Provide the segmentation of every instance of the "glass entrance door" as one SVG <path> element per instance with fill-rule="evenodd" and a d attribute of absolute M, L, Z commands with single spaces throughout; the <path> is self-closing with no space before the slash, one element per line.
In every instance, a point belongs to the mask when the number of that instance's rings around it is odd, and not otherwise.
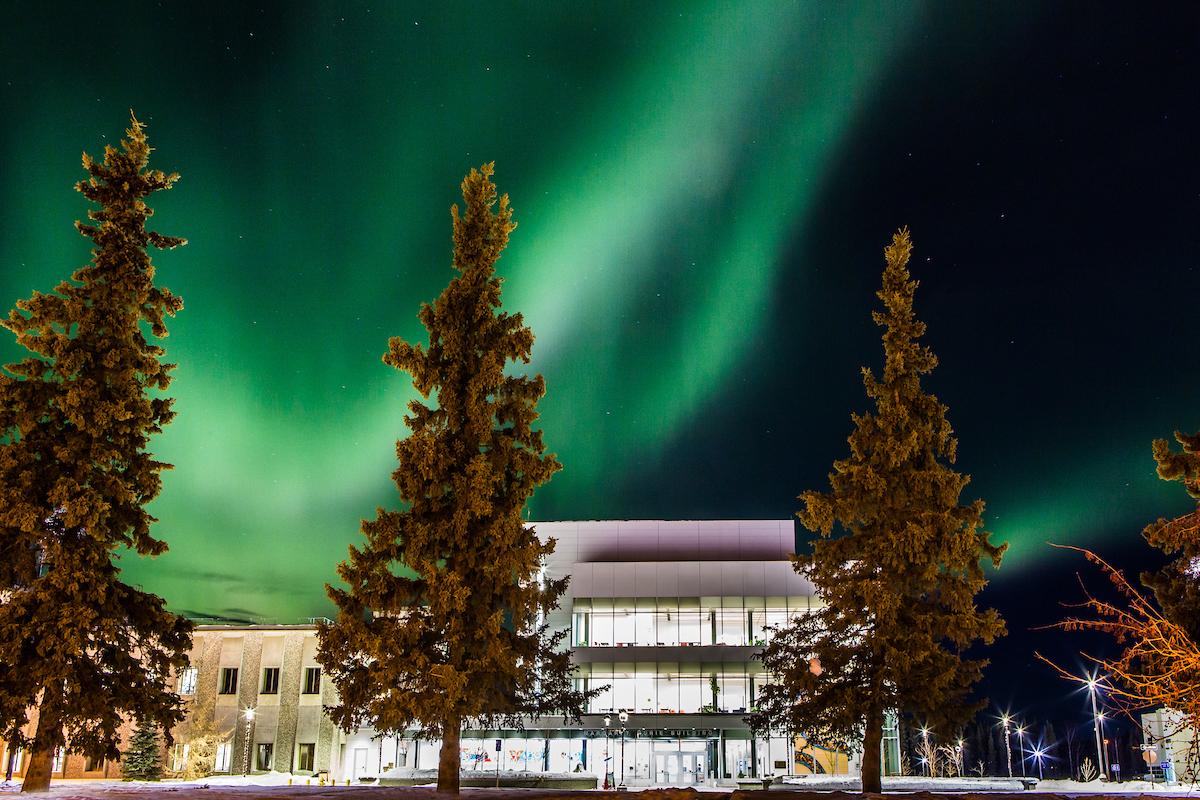
<path fill-rule="evenodd" d="M 705 755 L 703 742 L 685 742 L 683 743 L 663 743 L 661 750 L 656 748 L 654 759 L 655 770 L 653 780 L 656 785 L 694 785 L 702 783 L 705 775 Z"/>

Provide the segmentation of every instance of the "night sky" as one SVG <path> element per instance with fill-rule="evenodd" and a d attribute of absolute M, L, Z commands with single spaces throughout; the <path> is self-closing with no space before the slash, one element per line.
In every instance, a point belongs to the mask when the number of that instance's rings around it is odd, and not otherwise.
<path fill-rule="evenodd" d="M 82 150 L 96 157 L 127 128 L 130 108 L 148 128 L 154 168 L 183 175 L 174 189 L 151 198 L 154 229 L 191 240 L 185 248 L 153 255 L 159 281 L 185 300 L 165 342 L 179 417 L 154 444 L 155 455 L 176 465 L 152 509 L 171 552 L 155 561 L 126 558 L 124 574 L 190 614 L 289 618 L 333 613 L 323 591 L 363 518 L 399 503 L 390 476 L 411 382 L 381 361 L 389 336 L 425 341 L 416 312 L 451 280 L 451 208 L 468 169 L 491 160 L 518 225 L 499 264 L 506 310 L 521 311 L 536 335 L 532 365 L 549 385 L 540 407 L 546 442 L 566 467 L 533 498 L 530 519 L 791 518 L 805 489 L 827 489 L 832 461 L 847 456 L 852 413 L 870 410 L 859 369 L 882 366 L 881 330 L 870 319 L 891 234 L 907 224 L 915 242 L 916 313 L 941 364 L 924 385 L 944 403 L 959 439 L 957 468 L 973 477 L 962 500 L 985 499 L 988 530 L 1012 547 L 980 601 L 1001 608 L 1012 634 L 992 649 L 986 691 L 999 707 L 1042 717 L 1080 710 L 1070 686 L 1033 659 L 1037 648 L 1077 668 L 1081 636 L 1029 630 L 1057 619 L 1103 576 L 1046 542 L 1092 547 L 1133 573 L 1164 560 L 1138 536 L 1146 522 L 1192 509 L 1183 488 L 1156 479 L 1149 442 L 1200 427 L 1195 304 L 1200 292 L 1200 4 L 1162 3 L 643 2 L 89 3 L 14 0 L 0 35 L 0 307 L 51 288 L 88 260 L 90 242 L 73 231 L 89 205 L 74 189 Z M 4 363 L 23 356 L 9 336 L 0 346 Z"/>

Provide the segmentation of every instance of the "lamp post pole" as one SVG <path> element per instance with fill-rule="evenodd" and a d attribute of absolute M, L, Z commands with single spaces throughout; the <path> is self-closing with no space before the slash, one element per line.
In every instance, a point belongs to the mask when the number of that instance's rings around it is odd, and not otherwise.
<path fill-rule="evenodd" d="M 1098 680 L 1093 676 L 1087 682 L 1093 714 L 1098 763 L 1101 774 L 1101 778 L 1107 780 L 1106 754 L 1103 747 L 1101 727 L 1103 718 L 1098 711 L 1096 697 L 1098 690 Z"/>
<path fill-rule="evenodd" d="M 931 776 L 932 769 L 932 765 L 930 762 L 930 754 L 928 739 L 929 730 L 923 727 L 921 732 L 923 740 L 923 756 L 922 760 L 925 764 L 927 776 Z"/>
<path fill-rule="evenodd" d="M 603 764 L 605 773 L 604 784 L 604 790 L 610 789 L 609 777 L 611 773 L 610 764 L 611 759 L 610 752 L 610 731 L 609 727 L 611 720 L 610 715 L 605 715 L 604 719 L 605 737 L 605 743 L 604 760 Z"/>
<path fill-rule="evenodd" d="M 1025 730 L 1023 726 L 1019 726 L 1017 729 L 1018 738 L 1021 755 L 1022 776 L 1026 777 L 1025 755 L 1024 744 L 1024 738 Z"/>
<path fill-rule="evenodd" d="M 250 753 L 252 746 L 251 730 L 254 718 L 254 708 L 247 708 L 244 713 L 246 724 L 246 728 L 243 761 L 243 776 L 248 775 L 250 763 Z"/>
<path fill-rule="evenodd" d="M 1013 776 L 1011 758 L 1010 727 L 1010 719 L 1006 714 L 1002 719 L 1004 730 L 1004 734 L 1008 768 L 1008 775 L 1011 779 Z"/>
<path fill-rule="evenodd" d="M 624 760 L 625 738 L 626 724 L 628 720 L 629 716 L 626 710 L 622 709 L 619 713 L 619 719 L 621 723 L 621 765 L 622 779 L 618 786 L 618 790 L 626 790 L 625 777 L 625 765 Z"/>

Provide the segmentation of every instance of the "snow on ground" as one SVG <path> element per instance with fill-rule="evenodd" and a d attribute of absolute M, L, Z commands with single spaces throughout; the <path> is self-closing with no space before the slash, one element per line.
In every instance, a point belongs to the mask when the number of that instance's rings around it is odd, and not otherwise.
<path fill-rule="evenodd" d="M 216 776 L 190 783 L 174 780 L 139 782 L 76 780 L 55 780 L 50 787 L 49 800 L 284 800 L 447 800 L 432 787 L 381 787 L 373 785 L 318 785 L 314 779 L 274 772 L 255 776 Z M 935 779 L 909 777 L 883 779 L 884 794 L 913 794 L 922 800 L 949 796 L 956 800 L 1025 793 L 1019 781 L 1003 779 Z M 1200 797 L 1200 785 L 1165 784 L 1140 781 L 1112 783 L 1045 780 L 1029 793 L 1044 797 L 1130 797 L 1147 796 Z M 783 784 L 777 784 L 767 793 L 753 792 L 753 800 L 840 800 L 861 795 L 860 781 L 842 776 L 791 777 Z M 572 792 L 552 789 L 462 789 L 464 800 L 550 800 L 554 799 L 619 800 L 624 793 L 605 791 Z M 629 792 L 645 793 L 645 800 L 686 800 L 694 794 L 689 790 L 631 786 Z M 700 793 L 732 792 L 735 786 L 696 786 Z M 0 792 L 18 794 L 21 782 L 6 783 L 0 780 Z M 742 789 L 738 796 L 750 800 L 750 792 Z"/>

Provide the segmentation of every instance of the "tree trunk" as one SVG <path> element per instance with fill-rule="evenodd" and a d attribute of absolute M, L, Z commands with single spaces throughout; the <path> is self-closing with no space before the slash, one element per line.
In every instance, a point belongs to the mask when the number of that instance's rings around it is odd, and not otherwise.
<path fill-rule="evenodd" d="M 49 790 L 56 741 L 61 735 L 61 686 L 56 694 L 51 687 L 46 687 L 43 691 L 38 713 L 38 722 L 22 787 L 22 792 L 45 792 Z"/>
<path fill-rule="evenodd" d="M 41 750 L 32 750 L 26 767 L 26 772 L 21 789 L 22 793 L 49 792 L 54 751 L 53 747 Z"/>
<path fill-rule="evenodd" d="M 878 709 L 869 709 L 866 716 L 863 746 L 862 769 L 862 793 L 881 793 L 881 777 L 882 771 L 881 750 L 884 716 L 882 711 Z"/>
<path fill-rule="evenodd" d="M 60 723 L 57 704 L 52 701 L 45 703 L 45 695 L 50 692 L 47 688 L 39 712 L 38 724 L 21 791 L 25 793 L 49 791 L 54 752 L 55 748 L 53 742 L 54 736 Z"/>
<path fill-rule="evenodd" d="M 460 750 L 461 720 L 455 719 L 445 721 L 443 725 L 442 742 L 439 759 L 437 791 L 458 795 L 460 791 Z"/>

